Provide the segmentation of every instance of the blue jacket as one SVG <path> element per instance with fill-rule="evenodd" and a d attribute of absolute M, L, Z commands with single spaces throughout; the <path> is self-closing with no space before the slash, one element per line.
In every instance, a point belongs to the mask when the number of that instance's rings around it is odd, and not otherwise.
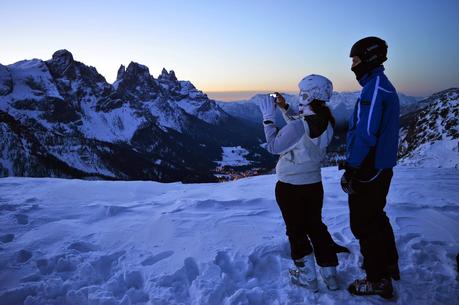
<path fill-rule="evenodd" d="M 374 159 L 374 167 L 377 169 L 387 169 L 396 166 L 399 134 L 399 118 L 400 112 L 399 99 L 395 89 L 384 73 L 384 66 L 379 66 L 360 79 L 359 82 L 363 87 L 361 94 L 355 105 L 353 114 L 349 121 L 349 127 L 347 135 L 347 163 L 354 167 L 360 167 L 367 156 L 372 152 Z"/>

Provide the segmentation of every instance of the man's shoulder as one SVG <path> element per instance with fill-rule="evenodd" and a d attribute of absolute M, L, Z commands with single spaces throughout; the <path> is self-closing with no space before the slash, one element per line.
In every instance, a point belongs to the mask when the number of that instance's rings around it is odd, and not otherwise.
<path fill-rule="evenodd" d="M 398 98 L 398 96 L 395 88 L 384 73 L 380 73 L 374 77 L 363 87 L 361 95 L 361 100 L 371 100 L 375 95 L 380 94 L 386 96 L 393 96 Z"/>
<path fill-rule="evenodd" d="M 368 81 L 362 89 L 360 97 L 362 103 L 363 103 L 368 100 L 371 100 L 373 95 L 375 92 L 377 88 L 377 78 L 379 78 L 379 76 L 377 76 Z"/>

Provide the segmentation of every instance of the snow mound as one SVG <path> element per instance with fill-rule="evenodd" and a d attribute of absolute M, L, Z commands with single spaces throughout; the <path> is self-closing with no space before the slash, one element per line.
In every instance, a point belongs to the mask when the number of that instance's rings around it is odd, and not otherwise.
<path fill-rule="evenodd" d="M 0 184 L 0 305 L 27 304 L 75 305 L 116 304 L 179 304 L 234 305 L 238 304 L 265 305 L 296 304 L 387 304 L 378 297 L 351 297 L 345 289 L 347 283 L 362 275 L 358 243 L 350 231 L 346 197 L 339 187 L 340 172 L 335 168 L 324 168 L 323 175 L 325 194 L 323 218 L 335 240 L 351 250 L 351 254 L 339 254 L 338 274 L 341 290 L 330 292 L 321 281 L 318 294 L 290 284 L 287 274 L 291 261 L 284 225 L 274 197 L 275 176 L 271 175 L 246 178 L 226 183 L 190 184 L 173 183 L 88 181 L 45 178 L 1 178 Z M 392 222 L 400 255 L 401 282 L 394 282 L 398 297 L 394 304 L 455 304 L 459 296 L 455 258 L 459 250 L 459 206 L 458 195 L 459 171 L 455 169 L 430 169 L 400 167 L 395 169 L 394 181 L 389 194 L 387 212 Z"/>
<path fill-rule="evenodd" d="M 399 160 L 400 165 L 415 166 L 413 167 L 455 168 L 459 169 L 459 141 L 450 139 L 439 140 L 439 141 L 423 143 L 414 150 L 411 154 L 414 157 Z"/>

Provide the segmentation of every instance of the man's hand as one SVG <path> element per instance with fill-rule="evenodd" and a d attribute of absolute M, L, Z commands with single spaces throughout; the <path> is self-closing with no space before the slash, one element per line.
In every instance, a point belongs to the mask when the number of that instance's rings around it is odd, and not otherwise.
<path fill-rule="evenodd" d="M 261 111 L 263 116 L 263 121 L 270 121 L 274 123 L 275 123 L 275 113 L 276 105 L 273 98 L 269 95 L 265 95 L 260 102 L 259 105 Z"/>
<path fill-rule="evenodd" d="M 341 179 L 341 186 L 344 192 L 351 195 L 356 193 L 357 179 L 357 177 L 356 179 L 358 169 L 351 166 L 347 164 L 340 164 L 338 169 L 345 169 L 345 171 Z"/>

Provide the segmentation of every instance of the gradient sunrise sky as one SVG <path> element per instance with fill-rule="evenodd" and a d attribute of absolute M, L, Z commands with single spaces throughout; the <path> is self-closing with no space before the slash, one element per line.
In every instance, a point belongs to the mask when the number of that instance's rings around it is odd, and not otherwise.
<path fill-rule="evenodd" d="M 0 36 L 2 40 L 0 48 L 0 64 L 10 64 L 20 60 L 34 58 L 49 59 L 54 51 L 65 48 L 72 52 L 76 60 L 95 67 L 110 82 L 114 82 L 119 65 L 135 61 L 148 66 L 152 75 L 157 77 L 163 67 L 174 70 L 179 79 L 189 80 L 212 97 L 219 96 L 227 100 L 226 93 L 212 93 L 216 91 L 231 91 L 240 98 L 257 92 L 272 91 L 296 92 L 299 79 L 310 73 L 322 74 L 333 80 L 335 91 L 351 91 L 360 89 L 350 69 L 349 49 L 355 41 L 366 36 L 378 36 L 386 40 L 389 46 L 389 61 L 385 64 L 387 73 L 399 91 L 410 95 L 425 96 L 450 87 L 459 87 L 459 0 L 338 1 L 288 1 L 251 0 L 205 1 L 149 1 L 145 0 L 121 1 L 44 1 L 0 0 Z"/>

